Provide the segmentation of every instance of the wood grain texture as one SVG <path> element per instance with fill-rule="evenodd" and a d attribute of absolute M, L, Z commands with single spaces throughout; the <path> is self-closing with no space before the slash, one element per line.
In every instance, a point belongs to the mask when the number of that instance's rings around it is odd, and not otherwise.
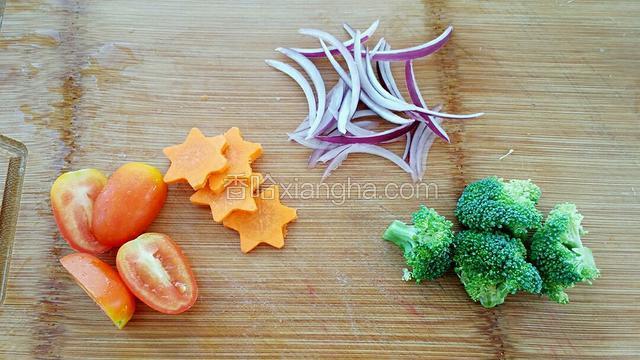
<path fill-rule="evenodd" d="M 5 304 L 0 306 L 0 357 L 10 359 L 162 358 L 301 357 L 336 358 L 638 358 L 640 354 L 640 250 L 637 220 L 640 216 L 640 102 L 640 1 L 398 1 L 214 1 L 144 1 L 8 0 L 0 40 L 0 132 L 25 143 L 30 150 Z M 150 230 L 169 233 L 190 257 L 201 288 L 200 299 L 192 310 L 180 316 L 164 316 L 142 305 L 125 331 L 118 331 L 57 263 L 70 250 L 55 228 L 47 193 L 54 179 L 64 171 L 94 166 L 110 173 L 125 161 L 142 161 L 167 169 L 161 148 L 180 142 L 193 125 L 212 135 L 238 125 L 249 140 L 262 143 L 266 152 L 255 168 L 285 183 L 318 183 L 323 169 L 306 170 L 308 150 L 287 141 L 285 134 L 301 120 L 306 108 L 303 96 L 290 79 L 264 65 L 265 58 L 283 59 L 272 50 L 278 46 L 315 46 L 313 41 L 296 34 L 298 27 L 319 27 L 339 34 L 343 20 L 362 28 L 378 17 L 381 21 L 380 33 L 395 47 L 409 46 L 434 37 L 448 24 L 456 26 L 451 42 L 435 56 L 415 63 L 418 81 L 430 103 L 441 103 L 451 112 L 487 112 L 480 120 L 446 123 L 453 144 L 436 143 L 430 155 L 426 181 L 437 187 L 437 196 L 405 200 L 349 198 L 341 205 L 323 197 L 308 200 L 299 195 L 282 201 L 299 209 L 299 220 L 291 226 L 284 250 L 261 247 L 246 256 L 240 252 L 237 234 L 211 221 L 209 211 L 190 205 L 186 186 L 172 186 L 166 206 Z M 540 206 L 546 211 L 559 201 L 572 200 L 585 215 L 586 244 L 592 248 L 603 276 L 591 286 L 582 285 L 570 290 L 571 304 L 562 306 L 531 295 L 513 296 L 503 305 L 490 311 L 470 301 L 453 273 L 434 283 L 419 285 L 401 282 L 402 256 L 394 246 L 381 241 L 380 234 L 392 219 L 406 217 L 420 203 L 427 203 L 449 218 L 464 184 L 488 175 L 534 179 L 545 191 Z M 373 182 L 380 192 L 386 184 L 410 180 L 388 162 L 366 156 L 353 156 L 329 179 L 329 184 Z M 510 148 L 514 153 L 499 161 Z"/>

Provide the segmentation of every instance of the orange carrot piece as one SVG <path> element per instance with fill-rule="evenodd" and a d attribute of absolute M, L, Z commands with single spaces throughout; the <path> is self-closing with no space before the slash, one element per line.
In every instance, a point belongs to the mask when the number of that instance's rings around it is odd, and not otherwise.
<path fill-rule="evenodd" d="M 262 174 L 258 173 L 254 173 L 248 178 L 242 178 L 234 179 L 220 194 L 215 194 L 207 187 L 200 189 L 191 196 L 190 201 L 197 205 L 205 205 L 210 206 L 214 221 L 221 223 L 230 213 L 239 210 L 253 212 L 257 210 L 256 203 L 253 194 L 258 187 L 264 180 Z"/>
<path fill-rule="evenodd" d="M 229 166 L 226 171 L 213 174 L 209 177 L 209 187 L 213 192 L 217 194 L 222 192 L 229 182 L 236 178 L 250 177 L 252 173 L 251 163 L 256 159 L 262 155 L 262 148 L 260 144 L 250 142 L 243 140 L 240 130 L 236 127 L 231 127 L 224 135 L 229 146 L 225 154 L 228 160 Z"/>
<path fill-rule="evenodd" d="M 228 147 L 226 139 L 223 135 L 209 138 L 205 137 L 198 128 L 193 128 L 189 133 L 184 143 L 163 149 L 164 154 L 170 159 L 171 164 L 164 177 L 165 183 L 172 183 L 186 181 L 196 190 L 202 188 L 206 183 L 208 177 L 212 174 L 226 170 L 229 164 L 222 152 Z"/>
<path fill-rule="evenodd" d="M 257 208 L 256 212 L 236 211 L 224 218 L 223 225 L 229 228 L 236 230 L 240 235 L 241 247 L 241 251 L 245 253 L 249 252 L 261 243 L 266 243 L 274 247 L 279 248 L 283 248 L 287 224 L 297 218 L 296 209 L 290 208 L 281 204 L 279 197 L 279 185 L 273 185 L 262 192 L 259 196 L 255 198 Z"/>

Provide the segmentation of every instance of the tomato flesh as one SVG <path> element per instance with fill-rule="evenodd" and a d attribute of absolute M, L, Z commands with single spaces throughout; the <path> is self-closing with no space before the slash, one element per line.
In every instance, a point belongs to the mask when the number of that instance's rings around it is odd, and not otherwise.
<path fill-rule="evenodd" d="M 135 311 L 135 298 L 129 290 L 115 269 L 94 256 L 86 253 L 73 253 L 62 258 L 60 261 L 63 266 L 74 278 L 78 284 L 101 308 L 119 329 L 122 329 L 132 317 Z"/>
<path fill-rule="evenodd" d="M 141 163 L 129 163 L 122 166 L 111 175 L 101 193 L 97 196 L 93 210 L 92 219 L 93 233 L 98 241 L 109 246 L 118 246 L 134 238 L 143 233 L 156 217 L 162 208 L 167 196 L 167 187 L 159 170 L 149 165 Z"/>
<path fill-rule="evenodd" d="M 196 301 L 198 294 L 197 284 L 187 258 L 175 242 L 167 235 L 156 233 L 146 233 L 133 240 L 126 243 L 119 249 L 116 260 L 116 266 L 123 280 L 129 288 L 139 299 L 152 308 L 160 312 L 168 314 L 179 314 L 189 309 Z"/>
<path fill-rule="evenodd" d="M 55 220 L 62 236 L 72 248 L 80 252 L 98 254 L 109 250 L 111 246 L 98 242 L 92 232 L 92 217 L 95 199 L 104 187 L 107 182 L 106 176 L 96 169 L 84 169 L 79 171 L 68 172 L 58 177 L 52 186 L 50 194 L 52 208 Z"/>

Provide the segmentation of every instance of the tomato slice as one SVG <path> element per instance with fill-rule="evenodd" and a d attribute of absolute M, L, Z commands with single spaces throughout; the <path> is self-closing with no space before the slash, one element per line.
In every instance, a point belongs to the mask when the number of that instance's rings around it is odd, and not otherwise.
<path fill-rule="evenodd" d="M 96 169 L 85 169 L 77 171 L 68 172 L 58 177 L 52 186 L 50 196 L 54 217 L 62 236 L 72 248 L 80 252 L 98 254 L 109 250 L 111 246 L 103 244 L 97 241 L 92 232 L 92 217 L 94 201 L 107 182 L 106 176 Z"/>
<path fill-rule="evenodd" d="M 178 314 L 187 310 L 195 303 L 198 293 L 196 281 L 187 258 L 175 242 L 168 235 L 157 233 L 145 233 L 121 246 L 117 254 L 116 263 L 117 268 L 123 280 L 129 288 L 139 299 L 152 308 L 160 312 L 168 314 Z"/>
<path fill-rule="evenodd" d="M 74 278 L 79 285 L 101 308 L 105 313 L 113 322 L 117 328 L 122 329 L 132 317 L 135 311 L 135 298 L 124 283 L 115 269 L 99 259 L 92 255 L 84 253 L 73 253 L 62 258 L 60 261 L 63 266 Z"/>

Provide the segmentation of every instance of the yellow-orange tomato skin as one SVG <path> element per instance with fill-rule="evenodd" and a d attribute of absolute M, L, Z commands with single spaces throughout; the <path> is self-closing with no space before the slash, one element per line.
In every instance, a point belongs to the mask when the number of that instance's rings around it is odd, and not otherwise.
<path fill-rule="evenodd" d="M 135 311 L 135 299 L 133 295 L 122 280 L 118 273 L 115 269 L 91 254 L 81 253 L 74 253 L 61 258 L 60 262 L 73 277 L 78 284 L 101 308 L 105 313 L 113 322 L 117 328 L 122 329 L 132 317 Z"/>
<path fill-rule="evenodd" d="M 164 182 L 162 173 L 154 167 L 143 163 L 126 163 L 115 171 L 108 180 L 106 185 L 96 199 L 93 209 L 92 223 L 94 236 L 101 243 L 111 246 L 119 246 L 143 233 L 154 220 L 164 205 L 167 195 L 167 186 Z"/>

